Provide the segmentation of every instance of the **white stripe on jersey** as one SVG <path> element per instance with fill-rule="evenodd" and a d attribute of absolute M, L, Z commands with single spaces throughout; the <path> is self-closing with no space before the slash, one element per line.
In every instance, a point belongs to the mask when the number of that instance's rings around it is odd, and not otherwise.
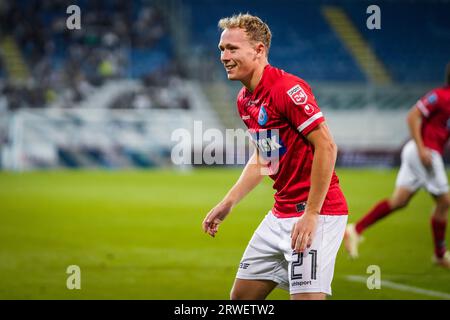
<path fill-rule="evenodd" d="M 418 108 L 426 118 L 427 117 L 429 116 L 429 112 L 421 100 L 419 100 L 416 104 Z"/>
<path fill-rule="evenodd" d="M 324 117 L 323 116 L 322 112 L 318 112 L 310 118 L 301 124 L 297 129 L 300 133 L 301 132 L 312 123 L 316 120 L 322 117 Z"/>

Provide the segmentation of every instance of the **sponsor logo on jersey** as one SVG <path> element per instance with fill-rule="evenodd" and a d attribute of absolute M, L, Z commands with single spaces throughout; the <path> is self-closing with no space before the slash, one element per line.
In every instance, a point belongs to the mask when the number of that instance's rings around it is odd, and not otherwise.
<path fill-rule="evenodd" d="M 256 144 L 256 146 L 261 153 L 262 157 L 268 160 L 272 160 L 281 157 L 285 152 L 286 154 L 287 149 L 284 144 L 279 137 L 278 130 L 259 130 L 261 131 L 251 132 L 252 137 Z"/>
<path fill-rule="evenodd" d="M 262 126 L 263 126 L 267 123 L 268 119 L 268 115 L 264 107 L 264 105 L 262 105 L 258 116 L 258 124 Z"/>
<path fill-rule="evenodd" d="M 278 137 L 274 135 L 269 138 L 264 138 L 257 140 L 257 142 L 258 148 L 262 151 L 267 153 L 270 152 L 275 151 L 282 148 L 282 146 L 278 143 L 277 138 Z"/>
<path fill-rule="evenodd" d="M 304 112 L 305 110 L 306 115 L 308 115 L 308 116 L 313 114 L 315 109 L 314 108 L 314 107 L 308 104 L 307 103 L 304 107 Z"/>
<path fill-rule="evenodd" d="M 297 105 L 301 105 L 306 103 L 307 101 L 307 96 L 306 94 L 299 84 L 296 85 L 287 91 L 287 93 L 295 104 Z"/>
<path fill-rule="evenodd" d="M 254 106 L 259 103 L 259 99 L 255 99 L 257 100 L 249 100 L 246 105 L 247 107 L 250 106 Z"/>
<path fill-rule="evenodd" d="M 250 115 L 244 115 L 240 118 L 242 118 L 242 120 L 246 120 L 250 119 Z"/>

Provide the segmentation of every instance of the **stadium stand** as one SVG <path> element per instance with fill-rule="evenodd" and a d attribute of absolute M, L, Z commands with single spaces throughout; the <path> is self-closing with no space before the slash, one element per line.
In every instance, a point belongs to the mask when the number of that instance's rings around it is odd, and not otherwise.
<path fill-rule="evenodd" d="M 221 128 L 221 124 L 208 105 L 200 87 L 193 82 L 185 81 L 183 87 L 189 100 L 190 108 L 114 108 L 108 107 L 115 101 L 95 99 L 95 107 L 89 104 L 71 109 L 60 108 L 18 109 L 12 116 L 8 124 L 9 135 L 12 139 L 3 145 L 3 168 L 17 170 L 27 170 L 35 168 L 64 167 L 74 168 L 81 167 L 102 167 L 109 168 L 170 166 L 171 151 L 176 141 L 172 140 L 171 133 L 180 127 L 192 132 L 195 119 L 202 119 L 203 128 Z M 134 80 L 128 80 L 128 86 L 139 90 L 143 88 L 142 84 Z M 110 97 L 107 93 L 99 97 Z"/>
<path fill-rule="evenodd" d="M 207 6 L 209 15 L 196 15 L 192 20 L 193 37 L 199 45 L 204 46 L 204 51 L 209 51 L 217 59 L 217 47 L 210 45 L 218 43 L 218 34 L 217 23 L 220 18 L 240 12 L 249 12 L 263 17 L 270 26 L 273 34 L 273 40 L 270 55 L 270 62 L 287 70 L 291 70 L 303 75 L 304 79 L 323 81 L 364 81 L 364 76 L 338 39 L 328 27 L 325 20 L 320 18 L 320 6 L 313 2 L 295 2 L 279 1 L 275 7 L 272 1 L 265 0 L 259 1 L 248 1 L 244 2 L 236 0 L 221 2 L 212 6 L 208 5 L 208 0 L 188 0 L 183 1 L 190 6 L 193 13 L 200 12 Z M 333 53 L 330 61 L 330 49 Z"/>
<path fill-rule="evenodd" d="M 171 133 L 178 128 L 192 129 L 194 119 L 204 119 L 204 127 L 222 128 L 216 116 L 210 109 L 200 86 L 185 77 L 173 59 L 174 51 L 164 8 L 158 5 L 158 1 L 76 1 L 82 12 L 82 29 L 68 31 L 65 24 L 67 17 L 66 8 L 72 3 L 68 1 L 23 1 L 7 3 L 0 11 L 2 26 L 1 40 L 10 52 L 2 55 L 2 65 L 18 61 L 23 71 L 19 72 L 14 68 L 1 73 L 5 84 L 0 87 L 2 93 L 0 102 L 2 110 L 8 113 L 0 121 L 2 142 L 2 168 L 24 170 L 35 168 L 64 167 L 103 167 L 107 168 L 169 166 L 171 148 L 175 142 L 171 140 Z"/>
<path fill-rule="evenodd" d="M 273 39 L 270 55 L 271 63 L 285 69 L 300 74 L 308 81 L 341 82 L 365 82 L 369 80 L 363 73 L 348 49 L 328 22 L 324 13 L 324 7 L 340 7 L 387 67 L 389 72 L 397 83 L 409 83 L 413 82 L 426 83 L 441 82 L 443 74 L 442 67 L 447 62 L 450 55 L 450 21 L 447 16 L 449 8 L 449 1 L 415 1 L 405 0 L 393 1 L 385 0 L 377 1 L 377 5 L 381 8 L 382 30 L 369 30 L 366 26 L 366 9 L 372 3 L 368 1 L 341 0 L 293 1 L 279 0 L 275 6 L 271 0 L 245 1 L 232 0 L 211 5 L 208 0 L 183 0 L 184 5 L 190 8 L 193 38 L 199 47 L 197 50 L 210 53 L 217 58 L 217 52 L 212 44 L 217 43 L 219 33 L 216 22 L 222 17 L 241 12 L 247 12 L 261 16 L 271 27 Z M 208 15 L 198 14 L 206 7 L 208 8 Z M 439 48 L 439 50 L 430 50 L 430 48 Z"/>
<path fill-rule="evenodd" d="M 18 94 L 22 97 L 34 96 L 34 99 L 21 100 L 18 107 L 38 107 L 64 96 L 64 106 L 68 107 L 68 102 L 77 102 L 85 97 L 84 92 L 87 87 L 100 85 L 108 79 L 128 77 L 138 78 L 158 70 L 170 68 L 173 50 L 162 13 L 151 2 L 95 1 L 78 1 L 83 17 L 83 27 L 79 30 L 70 30 L 66 28 L 66 8 L 73 3 L 69 1 L 24 1 L 9 2 L 1 13 L 2 29 L 4 34 L 2 43 L 10 54 L 2 56 L 6 65 L 12 65 L 11 61 L 21 64 L 24 74 L 31 73 L 27 78 L 28 86 L 22 90 L 30 91 L 29 95 Z M 10 78 L 22 78 L 19 71 L 11 72 Z M 18 52 L 13 51 L 18 47 Z"/>
<path fill-rule="evenodd" d="M 402 0 L 398 1 L 378 1 L 377 3 L 382 9 L 382 29 L 374 33 L 365 27 L 365 16 L 361 15 L 367 6 L 365 2 L 344 2 L 342 6 L 363 35 L 386 65 L 397 83 L 425 83 L 442 82 L 443 76 L 443 67 L 448 62 L 450 55 L 450 20 L 448 16 L 450 5 L 448 1 L 411 1 Z"/>
<path fill-rule="evenodd" d="M 234 106 L 240 83 L 227 82 L 219 60 L 217 23 L 220 18 L 240 12 L 248 12 L 261 16 L 271 27 L 273 34 L 270 63 L 300 76 L 310 83 L 321 108 L 327 113 L 341 151 L 340 164 L 365 165 L 381 164 L 390 166 L 408 135 L 404 117 L 411 105 L 431 88 L 442 82 L 443 67 L 450 56 L 450 20 L 446 17 L 450 4 L 444 0 L 381 0 L 376 3 L 381 8 L 382 30 L 369 30 L 366 25 L 368 1 L 338 0 L 273 1 L 269 0 L 227 1 L 191 0 L 77 1 L 82 13 L 82 29 L 69 31 L 65 25 L 69 0 L 21 0 L 0 3 L 0 135 L 3 168 L 66 167 L 147 167 L 167 165 L 171 147 L 170 134 L 174 129 L 183 127 L 191 129 L 193 120 L 202 120 L 207 128 L 243 128 Z"/>

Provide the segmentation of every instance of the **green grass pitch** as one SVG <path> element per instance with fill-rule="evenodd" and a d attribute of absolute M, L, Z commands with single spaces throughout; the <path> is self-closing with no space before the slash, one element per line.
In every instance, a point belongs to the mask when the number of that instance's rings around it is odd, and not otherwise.
<path fill-rule="evenodd" d="M 211 238 L 202 232 L 201 223 L 208 210 L 218 202 L 239 176 L 241 169 L 201 169 L 186 173 L 167 171 L 58 171 L 23 173 L 0 173 L 0 299 L 227 299 L 242 254 L 254 230 L 273 203 L 271 180 L 267 179 L 239 204 L 222 225 L 216 238 Z M 397 284 L 450 294 L 450 270 L 439 269 L 431 264 L 432 246 L 431 231 L 429 222 L 432 200 L 424 191 L 420 191 L 407 208 L 396 213 L 367 230 L 360 251 L 360 259 L 351 261 L 341 246 L 337 259 L 331 299 L 438 299 L 426 294 L 382 286 L 380 290 L 369 290 L 365 283 L 351 282 L 346 276 L 353 275 L 367 278 L 366 268 L 370 265 L 378 265 L 381 269 L 381 278 Z M 349 221 L 355 221 L 377 201 L 391 194 L 397 170 L 350 170 L 338 169 L 338 174 L 351 211 Z M 67 290 L 66 285 L 68 265 L 78 265 L 81 269 L 81 290 Z M 268 299 L 288 299 L 288 293 L 277 288 Z"/>

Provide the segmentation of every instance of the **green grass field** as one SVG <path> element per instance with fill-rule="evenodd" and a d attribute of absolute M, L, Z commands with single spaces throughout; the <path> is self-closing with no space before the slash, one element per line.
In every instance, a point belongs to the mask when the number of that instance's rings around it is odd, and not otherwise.
<path fill-rule="evenodd" d="M 242 254 L 254 230 L 273 203 L 271 183 L 269 178 L 239 204 L 222 225 L 216 238 L 211 238 L 201 231 L 201 222 L 209 209 L 219 201 L 241 173 L 239 169 L 203 169 L 187 173 L 164 171 L 58 171 L 26 173 L 0 173 L 0 299 L 227 299 Z M 420 291 L 409 291 L 410 287 L 450 294 L 450 270 L 443 270 L 431 264 L 432 244 L 429 220 L 432 200 L 424 191 L 420 191 L 407 208 L 382 221 L 366 232 L 358 260 L 351 261 L 342 247 L 338 255 L 331 299 L 439 299 L 443 296 L 432 296 Z M 377 201 L 390 194 L 393 189 L 396 171 L 370 170 L 342 170 L 337 171 L 351 210 L 349 221 L 355 221 Z M 366 268 L 370 265 L 378 265 L 381 269 L 382 280 L 409 287 L 392 288 L 382 285 L 381 290 L 369 290 L 364 282 L 352 282 L 346 277 L 353 275 L 367 278 Z M 66 267 L 77 264 L 81 269 L 81 290 L 67 290 L 66 285 Z M 288 299 L 288 293 L 277 289 L 270 295 L 269 299 Z"/>

